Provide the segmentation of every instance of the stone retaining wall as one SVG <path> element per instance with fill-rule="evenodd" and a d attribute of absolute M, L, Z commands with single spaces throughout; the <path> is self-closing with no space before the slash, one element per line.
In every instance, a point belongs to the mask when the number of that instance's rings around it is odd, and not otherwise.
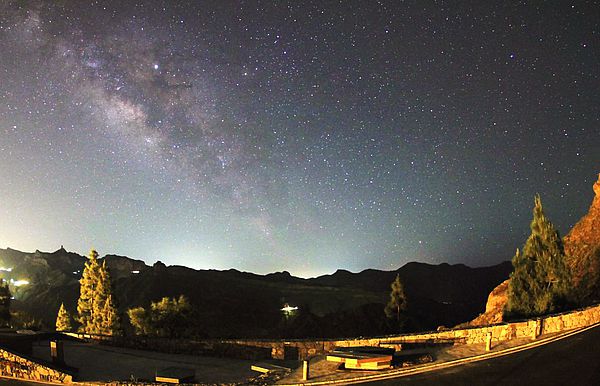
<path fill-rule="evenodd" d="M 24 380 L 58 383 L 73 383 L 72 375 L 51 367 L 3 349 L 0 349 L 0 376 L 18 378 Z"/>
<path fill-rule="evenodd" d="M 446 330 L 437 332 L 430 332 L 364 339 L 322 340 L 298 340 L 284 341 L 250 340 L 246 339 L 221 341 L 223 343 L 261 348 L 271 348 L 271 357 L 275 359 L 292 359 L 289 355 L 297 353 L 295 359 L 303 360 L 315 355 L 327 353 L 335 347 L 369 346 L 384 347 L 392 347 L 399 351 L 403 345 L 418 343 L 425 344 L 429 343 L 436 344 L 444 343 L 465 344 L 474 344 L 485 343 L 489 332 L 492 337 L 492 343 L 518 338 L 529 337 L 534 339 L 540 335 L 554 333 L 592 325 L 600 322 L 600 304 L 589 308 L 561 314 L 547 316 L 539 319 L 497 324 L 488 326 Z"/>

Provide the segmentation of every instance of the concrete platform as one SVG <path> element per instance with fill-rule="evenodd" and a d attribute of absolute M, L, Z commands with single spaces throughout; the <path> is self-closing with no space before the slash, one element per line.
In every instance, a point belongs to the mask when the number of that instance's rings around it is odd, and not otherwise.
<path fill-rule="evenodd" d="M 326 360 L 331 362 L 342 363 L 344 369 L 367 370 L 382 370 L 390 368 L 395 350 L 391 348 L 387 348 L 364 346 L 359 346 L 355 347 L 347 347 L 335 348 L 331 353 L 326 356 Z"/>
<path fill-rule="evenodd" d="M 169 367 L 164 369 L 159 370 L 156 372 L 155 381 L 160 382 L 176 384 L 187 383 L 195 383 L 195 370 L 190 368 L 174 367 Z"/>
<path fill-rule="evenodd" d="M 392 355 L 367 354 L 350 352 L 340 353 L 335 353 L 335 352 L 326 356 L 326 360 L 330 362 L 343 363 L 345 369 L 380 370 L 391 368 Z"/>

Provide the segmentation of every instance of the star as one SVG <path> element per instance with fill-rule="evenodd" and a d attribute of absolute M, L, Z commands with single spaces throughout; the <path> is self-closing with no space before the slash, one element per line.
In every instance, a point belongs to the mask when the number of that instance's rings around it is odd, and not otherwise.
<path fill-rule="evenodd" d="M 600 162 L 596 62 L 599 47 L 593 43 L 596 10 L 592 1 L 575 6 L 526 4 L 518 12 L 492 1 L 478 6 L 365 2 L 312 4 L 304 1 L 277 8 L 241 2 L 164 2 L 160 8 L 110 0 L 98 8 L 78 2 L 59 3 L 0 2 L 0 213 L 0 246 L 28 250 L 53 250 L 62 244 L 84 255 L 92 245 L 102 251 L 195 268 L 236 269 L 260 273 L 285 270 L 306 276 L 333 272 L 339 268 L 351 270 L 398 267 L 410 261 L 462 263 L 474 266 L 491 265 L 511 258 L 526 236 L 534 193 L 540 193 L 553 223 L 564 234 L 587 209 Z"/>

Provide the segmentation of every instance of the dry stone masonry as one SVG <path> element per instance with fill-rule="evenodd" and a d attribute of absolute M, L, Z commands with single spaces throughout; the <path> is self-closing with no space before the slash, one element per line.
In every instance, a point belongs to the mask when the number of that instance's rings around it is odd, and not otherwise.
<path fill-rule="evenodd" d="M 72 375 L 50 367 L 6 350 L 0 349 L 0 376 L 17 378 L 25 380 L 56 383 L 72 383 L 73 381 Z"/>

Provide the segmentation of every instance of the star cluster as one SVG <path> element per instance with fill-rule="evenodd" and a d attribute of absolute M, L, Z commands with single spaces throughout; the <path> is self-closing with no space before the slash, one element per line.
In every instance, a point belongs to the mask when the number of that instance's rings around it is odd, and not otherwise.
<path fill-rule="evenodd" d="M 188 1 L 84 1 L 2 1 L 0 12 L 0 246 L 31 250 L 64 247 L 83 253 L 88 249 L 197 268 L 234 268 L 262 273 L 285 270 L 304 277 L 344 269 L 395 269 L 409 261 L 464 263 L 478 267 L 507 260 L 526 237 L 534 194 L 539 191 L 550 217 L 564 234 L 586 211 L 600 164 L 599 54 L 600 12 L 594 2 L 505 3 L 361 1 Z"/>

